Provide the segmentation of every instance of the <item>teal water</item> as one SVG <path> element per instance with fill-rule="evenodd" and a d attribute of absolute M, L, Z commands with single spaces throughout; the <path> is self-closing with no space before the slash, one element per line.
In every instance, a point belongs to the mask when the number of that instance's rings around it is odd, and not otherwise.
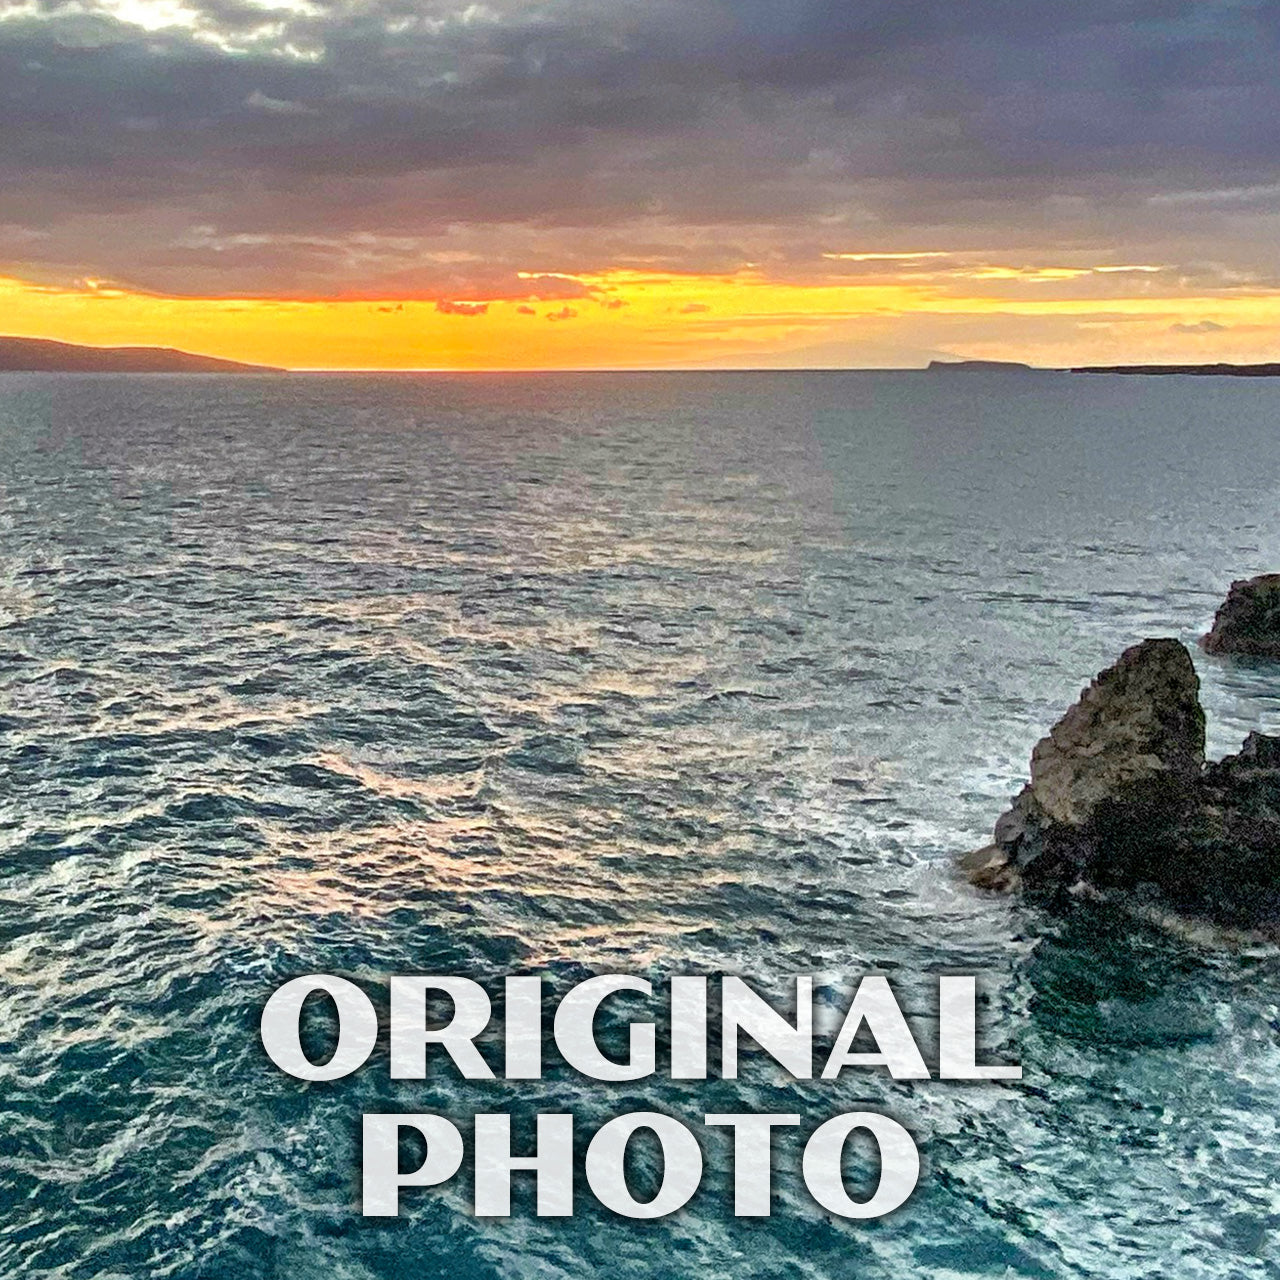
<path fill-rule="evenodd" d="M 1280 1277 L 1280 961 L 1273 950 L 1175 938 L 1088 907 L 1059 921 L 969 889 L 953 872 L 953 854 L 979 844 L 1022 779 L 1031 745 L 1094 673 L 1142 635 L 1202 633 L 1231 578 L 1280 567 L 1280 385 L 1264 381 L 867 374 L 631 375 L 278 379 L 0 376 L 0 1275 L 44 1277 L 806 1277 Z M 756 1059 L 738 1082 L 597 1084 L 562 1070 L 537 1083 L 389 1082 L 384 1049 L 354 1078 L 308 1087 L 274 1070 L 256 1037 L 261 1004 L 287 978 L 316 970 L 354 977 L 382 1004 L 388 973 L 543 974 L 555 990 L 598 972 L 744 974 L 772 993 L 793 973 L 817 973 L 829 1004 L 863 971 L 890 973 L 908 1011 L 927 1014 L 931 974 L 981 971 L 989 1044 L 1025 1067 L 1019 1085 L 895 1084 L 871 1072 L 796 1084 Z M 649 1224 L 595 1209 L 582 1186 L 575 1218 L 539 1221 L 522 1193 L 510 1222 L 477 1221 L 465 1178 L 438 1192 L 407 1193 L 401 1221 L 365 1222 L 358 1210 L 359 1116 L 369 1110 L 513 1111 L 525 1139 L 536 1111 L 573 1110 L 584 1136 L 612 1115 L 657 1108 L 697 1122 L 705 1111 L 891 1112 L 913 1131 L 925 1162 L 920 1188 L 907 1207 L 874 1225 L 829 1219 L 803 1193 L 794 1139 L 780 1141 L 774 1217 L 739 1221 L 730 1209 L 727 1136 L 710 1136 L 704 1189 L 685 1211 Z M 1280 672 L 1198 656 L 1214 752 L 1233 750 L 1249 727 L 1280 729 Z"/>

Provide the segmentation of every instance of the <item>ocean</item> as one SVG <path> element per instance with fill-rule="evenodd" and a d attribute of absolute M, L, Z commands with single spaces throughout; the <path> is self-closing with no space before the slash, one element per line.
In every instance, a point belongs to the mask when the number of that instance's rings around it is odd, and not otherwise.
<path fill-rule="evenodd" d="M 1145 635 L 1199 636 L 1232 579 L 1280 568 L 1280 384 L 1267 380 L 854 372 L 250 377 L 0 375 L 0 1276 L 69 1280 L 130 1278 L 787 1278 L 1160 1277 L 1275 1280 L 1280 1274 L 1280 958 L 1275 949 L 1176 936 L 1086 902 L 1060 917 L 967 886 L 953 860 L 981 843 L 1025 776 L 1031 747 L 1099 669 Z M 383 1005 L 388 974 L 467 974 L 497 991 L 507 973 L 539 974 L 556 991 L 594 974 L 738 974 L 779 999 L 792 974 L 815 974 L 827 1007 L 867 972 L 888 974 L 908 1015 L 926 1016 L 938 973 L 979 973 L 987 1053 L 1024 1066 L 1019 1083 L 895 1082 L 875 1070 L 797 1082 L 754 1053 L 737 1081 L 598 1083 L 552 1066 L 542 1081 L 390 1080 L 384 1048 L 347 1080 L 305 1085 L 274 1068 L 257 1035 L 270 992 L 300 973 L 345 974 Z M 476 1219 L 466 1179 L 405 1195 L 402 1218 L 360 1217 L 360 1116 L 367 1111 L 511 1112 L 524 1143 L 536 1112 L 572 1111 L 584 1136 L 615 1114 L 652 1109 L 700 1123 L 706 1111 L 891 1113 L 917 1138 L 924 1171 L 907 1206 L 874 1223 L 833 1219 L 805 1194 L 795 1134 L 779 1137 L 772 1217 L 734 1218 L 726 1132 L 709 1134 L 703 1188 L 684 1210 L 650 1223 L 625 1220 L 580 1195 L 573 1218 L 539 1219 L 520 1180 L 510 1220 Z M 1213 756 L 1235 750 L 1249 728 L 1280 730 L 1280 668 L 1197 655 Z M 606 1038 L 624 1030 L 622 1003 L 604 1016 Z M 652 1178 L 652 1151 L 637 1148 L 634 1175 Z"/>

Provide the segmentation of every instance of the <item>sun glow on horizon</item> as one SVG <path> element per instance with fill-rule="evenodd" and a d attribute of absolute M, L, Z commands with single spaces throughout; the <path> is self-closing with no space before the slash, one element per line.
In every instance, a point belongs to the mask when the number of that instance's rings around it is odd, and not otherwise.
<path fill-rule="evenodd" d="M 1280 291 L 1154 293 L 1144 286 L 1164 268 L 1141 265 L 1017 267 L 980 261 L 938 265 L 954 255 L 933 252 L 837 255 L 882 273 L 854 280 L 774 280 L 756 270 L 714 275 L 614 271 L 577 275 L 550 270 L 519 273 L 532 287 L 526 298 L 336 298 L 193 298 L 142 293 L 109 281 L 85 280 L 69 287 L 0 278 L 4 333 L 98 346 L 161 346 L 298 370 L 501 370 L 716 367 L 904 367 L 942 355 L 1024 360 L 1032 364 L 1268 359 L 1280 344 Z M 535 291 L 539 279 L 557 283 L 543 298 Z"/>

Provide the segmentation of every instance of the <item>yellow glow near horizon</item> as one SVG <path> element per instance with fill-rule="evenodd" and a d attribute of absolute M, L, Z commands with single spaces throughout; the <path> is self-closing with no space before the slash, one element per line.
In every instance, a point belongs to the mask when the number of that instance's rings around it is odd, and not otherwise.
<path fill-rule="evenodd" d="M 78 288 L 54 288 L 0 278 L 3 333 L 99 346 L 171 346 L 198 353 L 296 369 L 512 369 L 621 368 L 787 362 L 873 366 L 898 363 L 895 352 L 945 350 L 964 355 L 1053 364 L 1163 360 L 1266 360 L 1280 347 L 1280 293 L 1231 291 L 1209 296 L 1141 292 L 1148 273 L 1136 267 L 1108 273 L 1105 297 L 1080 291 L 1097 269 L 976 267 L 940 275 L 904 265 L 902 273 L 870 283 L 786 283 L 748 272 L 728 276 L 664 275 L 620 271 L 580 277 L 530 271 L 525 277 L 576 281 L 590 293 L 582 298 L 490 301 L 482 315 L 438 308 L 435 300 L 357 300 L 208 299 L 147 295 L 91 281 Z"/>

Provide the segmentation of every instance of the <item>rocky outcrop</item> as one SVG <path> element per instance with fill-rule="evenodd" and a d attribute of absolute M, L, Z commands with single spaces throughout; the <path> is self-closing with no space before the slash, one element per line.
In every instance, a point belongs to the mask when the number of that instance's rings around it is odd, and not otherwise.
<path fill-rule="evenodd" d="M 975 882 L 991 888 L 1022 888 L 1029 894 L 1050 900 L 1064 893 L 1091 889 L 1136 894 L 1153 905 L 1243 928 L 1280 928 L 1280 739 L 1252 733 L 1239 754 L 1210 765 L 1204 759 L 1204 718 L 1198 697 L 1198 680 L 1185 646 L 1173 639 L 1154 639 L 1133 647 L 1099 676 L 1033 751 L 1030 781 L 996 825 L 992 844 L 967 857 L 964 865 Z"/>
<path fill-rule="evenodd" d="M 1232 583 L 1227 598 L 1217 611 L 1212 628 L 1200 643 L 1207 652 L 1217 654 L 1235 654 L 1280 659 L 1280 574 L 1268 574 Z"/>

